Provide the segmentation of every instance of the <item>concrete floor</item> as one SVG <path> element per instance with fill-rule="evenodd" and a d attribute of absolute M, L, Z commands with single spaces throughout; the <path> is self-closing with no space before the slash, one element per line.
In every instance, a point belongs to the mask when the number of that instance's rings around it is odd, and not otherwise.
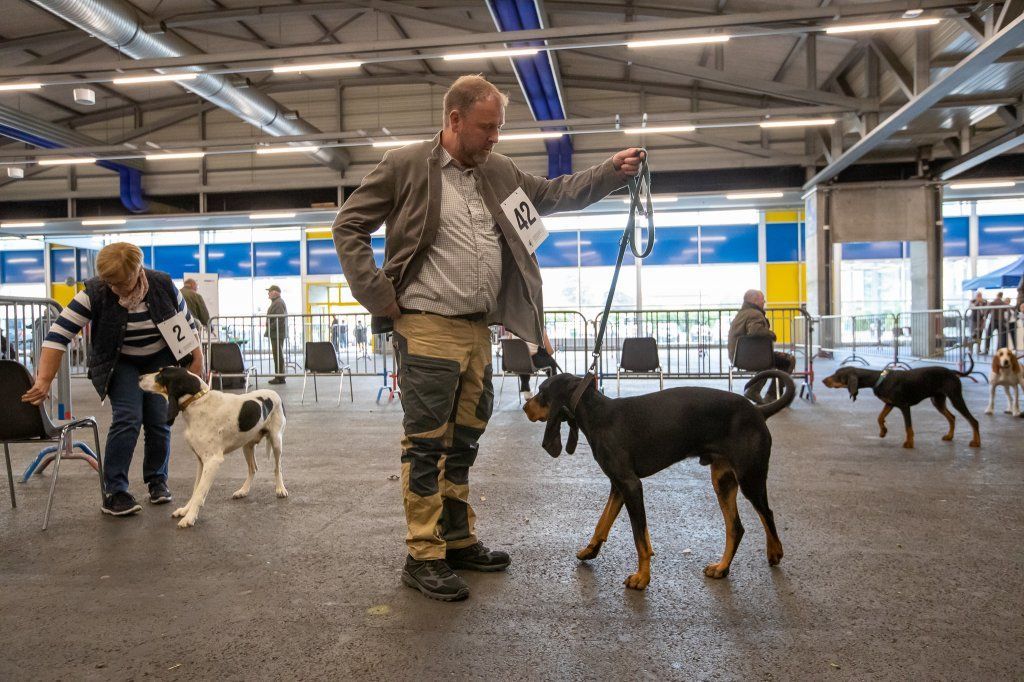
<path fill-rule="evenodd" d="M 482 539 L 514 557 L 508 574 L 466 574 L 473 596 L 455 605 L 430 601 L 400 584 L 404 527 L 397 480 L 400 407 L 374 405 L 375 379 L 358 379 L 355 404 L 298 405 L 299 381 L 291 380 L 283 392 L 290 409 L 284 460 L 290 499 L 276 500 L 266 458 L 249 499 L 229 499 L 245 475 L 240 453 L 224 466 L 195 528 L 180 531 L 169 515 L 174 506 L 149 507 L 132 519 L 112 519 L 99 514 L 95 474 L 81 461 L 63 465 L 50 530 L 39 531 L 49 476 L 17 486 L 19 508 L 8 509 L 6 487 L 0 495 L 0 628 L 3 634 L 0 679 L 630 679 L 1021 679 L 1024 636 L 1024 556 L 1021 545 L 1024 516 L 1024 419 L 983 415 L 988 388 L 966 383 L 969 405 L 982 422 L 983 448 L 971 451 L 963 420 L 954 443 L 940 442 L 946 423 L 928 404 L 914 409 L 918 449 L 903 451 L 898 414 L 885 441 L 876 437 L 877 400 L 867 393 L 851 405 L 845 393 L 820 388 L 816 406 L 801 401 L 769 422 L 776 442 L 768 486 L 787 556 L 777 570 L 766 565 L 761 527 L 745 499 L 739 508 L 748 531 L 727 580 L 704 579 L 701 568 L 720 556 L 725 532 L 706 469 L 691 459 L 644 481 L 654 551 L 652 585 L 644 592 L 627 591 L 620 583 L 636 566 L 628 522 L 620 518 L 600 558 L 586 566 L 575 559 L 604 506 L 608 485 L 583 442 L 576 455 L 553 460 L 540 449 L 542 425 L 527 423 L 509 381 L 473 472 L 473 495 Z M 169 481 L 179 501 L 189 494 L 195 467 L 177 425 Z M 77 413 L 109 418 L 84 382 L 75 382 Z M 17 445 L 14 466 L 23 470 L 34 453 Z M 650 382 L 632 382 L 630 392 L 650 391 Z M 133 491 L 144 491 L 133 466 Z"/>

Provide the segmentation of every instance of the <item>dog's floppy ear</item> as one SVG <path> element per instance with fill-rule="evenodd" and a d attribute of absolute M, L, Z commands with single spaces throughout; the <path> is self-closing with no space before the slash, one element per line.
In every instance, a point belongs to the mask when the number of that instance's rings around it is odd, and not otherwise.
<path fill-rule="evenodd" d="M 167 413 L 167 419 L 166 424 L 171 427 L 174 423 L 180 411 L 179 403 L 177 398 L 169 395 L 167 397 L 168 402 Z"/>
<path fill-rule="evenodd" d="M 561 437 L 561 424 L 566 421 L 570 428 L 565 450 L 570 454 L 574 454 L 578 444 L 578 426 L 575 419 L 569 416 L 568 409 L 568 403 L 578 385 L 578 381 L 573 381 L 548 392 L 548 419 L 542 446 L 551 457 L 558 457 L 563 449 Z"/>
<path fill-rule="evenodd" d="M 163 368 L 157 375 L 156 380 L 165 387 L 168 402 L 167 419 L 167 424 L 172 426 L 180 411 L 179 402 L 181 396 L 195 394 L 202 390 L 202 386 L 198 378 L 181 368 Z"/>
<path fill-rule="evenodd" d="M 1020 376 L 1020 366 L 1019 361 L 1015 353 L 1011 350 L 1010 355 L 1011 370 L 1014 374 Z"/>
<path fill-rule="evenodd" d="M 859 390 L 859 385 L 858 376 L 852 372 L 847 376 L 846 387 L 847 387 L 852 401 L 856 401 Z"/>

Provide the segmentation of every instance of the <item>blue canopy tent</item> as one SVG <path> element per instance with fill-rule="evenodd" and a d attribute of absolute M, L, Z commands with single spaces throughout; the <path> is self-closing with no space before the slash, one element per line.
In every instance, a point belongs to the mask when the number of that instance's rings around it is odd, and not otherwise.
<path fill-rule="evenodd" d="M 981 276 L 965 281 L 962 286 L 963 290 L 984 289 L 1017 288 L 1024 273 L 1024 255 L 1013 263 Z"/>

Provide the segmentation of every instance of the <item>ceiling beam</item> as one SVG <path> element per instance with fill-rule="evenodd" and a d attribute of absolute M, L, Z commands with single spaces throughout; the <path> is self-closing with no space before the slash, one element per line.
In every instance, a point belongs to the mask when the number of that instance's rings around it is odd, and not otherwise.
<path fill-rule="evenodd" d="M 875 36 L 870 39 L 870 45 L 881 60 L 881 62 L 895 78 L 897 85 L 907 99 L 912 99 L 915 95 L 913 76 L 911 70 L 905 66 L 888 42 L 881 36 Z"/>
<path fill-rule="evenodd" d="M 1024 17 L 1019 17 L 988 40 L 963 61 L 872 130 L 837 159 L 810 178 L 803 188 L 810 189 L 817 185 L 828 181 L 878 147 L 899 130 L 913 121 L 920 115 L 938 103 L 941 99 L 966 83 L 990 66 L 998 56 L 1024 42 Z"/>
<path fill-rule="evenodd" d="M 513 40 L 519 41 L 622 37 L 626 35 L 644 35 L 669 31 L 699 30 L 816 21 L 832 21 L 838 12 L 847 18 L 874 16 L 907 9 L 912 5 L 924 9 L 960 8 L 970 5 L 964 0 L 887 0 L 887 1 L 818 8 L 805 8 L 718 15 L 692 18 L 659 20 L 630 23 L 627 32 L 622 24 L 611 25 L 607 23 L 512 32 L 475 32 L 393 41 L 383 45 L 378 41 L 356 42 L 339 45 L 311 45 L 270 50 L 246 50 L 163 58 L 139 59 L 127 64 L 122 60 L 110 60 L 76 65 L 77 72 L 113 73 L 130 66 L 132 71 L 202 65 L 210 66 L 256 61 L 260 62 L 369 53 L 402 52 L 418 49 L 450 48 L 480 45 L 501 45 Z M 23 70 L 0 68 L 0 77 L 30 77 L 59 75 L 67 72 L 48 66 L 38 66 Z M 407 16 L 409 7 L 399 5 L 391 11 L 397 15 L 400 8 Z M 436 18 L 436 13 L 423 10 L 424 14 Z M 367 0 L 373 6 L 383 0 Z M 462 20 L 460 28 L 468 24 Z"/>
<path fill-rule="evenodd" d="M 959 156 L 941 167 L 938 172 L 938 177 L 944 181 L 955 177 L 991 159 L 1011 151 L 1020 146 L 1024 145 L 1024 124 L 1008 131 L 985 143 L 976 147 L 967 153 Z"/>

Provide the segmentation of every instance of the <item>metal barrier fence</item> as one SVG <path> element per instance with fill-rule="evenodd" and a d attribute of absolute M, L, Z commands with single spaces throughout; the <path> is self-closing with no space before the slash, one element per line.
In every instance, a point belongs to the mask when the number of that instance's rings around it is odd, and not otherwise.
<path fill-rule="evenodd" d="M 1024 351 L 1024 315 L 1010 305 L 974 307 L 972 304 L 964 314 L 965 337 L 970 348 L 977 355 L 988 355 L 1004 347 L 1008 347 L 1019 353 Z"/>
<path fill-rule="evenodd" d="M 896 318 L 890 314 L 863 314 L 865 315 L 844 316 L 834 315 L 820 317 L 818 323 L 818 335 L 816 345 L 821 352 L 832 355 L 842 365 L 854 363 L 864 366 L 881 363 L 885 364 L 891 361 L 896 352 L 897 339 Z"/>
<path fill-rule="evenodd" d="M 964 321 L 963 315 L 958 310 L 923 310 L 902 312 L 894 315 L 896 334 L 895 351 L 892 366 L 908 368 L 908 362 L 918 361 L 951 364 L 961 369 L 965 366 Z"/>
<path fill-rule="evenodd" d="M 214 342 L 233 343 L 239 345 L 246 368 L 255 368 L 259 376 L 272 376 L 279 373 L 274 361 L 275 346 L 279 345 L 283 369 L 280 373 L 286 376 L 302 376 L 305 362 L 305 343 L 310 342 L 332 342 L 338 355 L 339 363 L 350 367 L 354 375 L 380 375 L 384 370 L 384 359 L 388 352 L 387 344 L 378 336 L 370 332 L 370 316 L 367 312 L 341 315 L 315 314 L 260 316 L 221 316 L 212 318 L 203 336 L 205 353 L 209 359 L 210 344 Z"/>
<path fill-rule="evenodd" d="M 62 305 L 51 299 L 0 296 L 0 359 L 18 360 L 34 375 L 44 339 L 49 329 L 62 310 Z M 69 418 L 72 413 L 72 400 L 70 390 L 70 360 L 82 344 L 80 337 L 72 343 L 61 364 L 48 406 L 48 412 L 60 419 Z"/>
<path fill-rule="evenodd" d="M 620 311 L 610 311 L 600 362 L 602 376 L 613 376 L 617 367 L 624 338 L 652 337 L 657 341 L 662 370 L 666 378 L 699 378 L 706 379 L 725 378 L 729 377 L 728 336 L 731 321 L 740 310 L 736 308 L 713 309 Z M 802 378 L 808 388 L 813 381 L 813 357 L 811 343 L 814 320 L 802 308 L 769 308 L 765 312 L 776 335 L 775 350 L 792 354 L 798 359 L 794 378 Z M 734 376 L 751 376 L 750 372 L 736 371 Z M 592 324 L 599 325 L 600 317 Z"/>

